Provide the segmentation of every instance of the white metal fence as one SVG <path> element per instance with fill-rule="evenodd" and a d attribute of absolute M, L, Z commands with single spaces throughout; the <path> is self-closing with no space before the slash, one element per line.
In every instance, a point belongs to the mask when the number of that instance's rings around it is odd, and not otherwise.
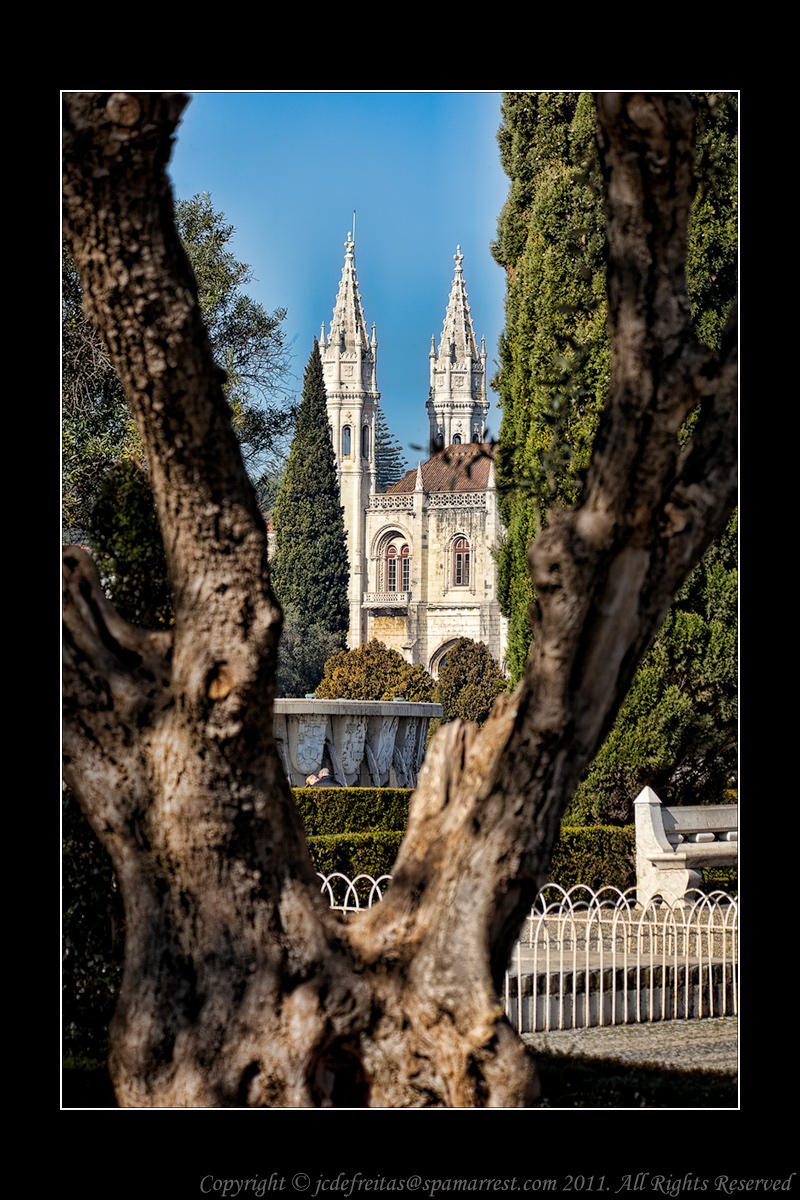
<path fill-rule="evenodd" d="M 689 1018 L 738 1015 L 738 902 L 724 892 L 690 892 L 672 907 L 655 898 L 643 908 L 636 905 L 635 888 L 624 893 L 610 886 L 596 891 L 581 885 L 566 890 L 551 883 L 540 891 L 512 953 L 504 984 L 504 1008 L 509 1021 L 520 1033 Z M 392 876 L 358 875 L 354 880 L 338 873 L 320 877 L 331 906 L 344 913 L 358 911 L 379 902 Z"/>

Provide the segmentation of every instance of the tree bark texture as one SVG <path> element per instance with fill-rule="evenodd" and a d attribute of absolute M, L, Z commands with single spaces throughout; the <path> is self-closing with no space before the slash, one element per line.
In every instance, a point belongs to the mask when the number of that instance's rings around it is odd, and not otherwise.
<path fill-rule="evenodd" d="M 175 230 L 166 166 L 185 97 L 176 94 L 74 93 L 64 104 L 64 219 L 91 318 L 102 332 L 144 440 L 175 599 L 175 628 L 156 634 L 126 625 L 103 596 L 88 555 L 71 546 L 64 553 L 64 741 L 66 778 L 116 868 L 125 905 L 127 934 L 122 991 L 112 1026 L 110 1067 L 119 1105 L 131 1106 L 526 1106 L 538 1095 L 534 1065 L 505 1019 L 499 997 L 508 956 L 548 866 L 563 809 L 605 735 L 677 588 L 723 525 L 736 500 L 736 337 L 720 357 L 701 349 L 691 334 L 684 268 L 686 228 L 693 187 L 693 116 L 687 95 L 599 95 L 599 139 L 607 194 L 609 323 L 613 349 L 610 393 L 581 501 L 555 514 L 528 552 L 534 592 L 532 646 L 524 678 L 513 695 L 501 697 L 482 729 L 455 720 L 439 730 L 425 759 L 390 887 L 382 903 L 345 925 L 324 905 L 272 735 L 275 659 L 282 618 L 269 584 L 265 528 L 243 468 L 199 311 L 195 283 Z M 693 438 L 682 449 L 677 431 L 699 404 Z"/>

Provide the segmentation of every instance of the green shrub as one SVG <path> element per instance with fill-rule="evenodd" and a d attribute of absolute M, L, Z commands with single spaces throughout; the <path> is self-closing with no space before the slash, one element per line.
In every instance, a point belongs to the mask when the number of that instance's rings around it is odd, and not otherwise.
<path fill-rule="evenodd" d="M 562 825 L 559 838 L 555 846 L 548 879 L 567 889 L 578 883 L 596 889 L 603 886 L 612 886 L 624 891 L 636 885 L 634 825 L 624 826 L 571 827 Z"/>
<path fill-rule="evenodd" d="M 376 879 L 381 875 L 391 873 L 403 835 L 401 830 L 376 830 L 378 831 L 314 836 L 308 838 L 309 852 L 315 869 L 325 875 L 339 872 L 351 879 L 360 874 L 367 874 Z"/>
<path fill-rule="evenodd" d="M 391 700 L 399 696 L 411 702 L 432 702 L 435 680 L 420 666 L 412 666 L 399 653 L 373 638 L 369 643 L 350 650 L 344 650 L 330 658 L 325 665 L 323 677 L 315 692 L 319 698 L 375 700 Z"/>
<path fill-rule="evenodd" d="M 492 658 L 486 644 L 466 638 L 459 638 L 451 648 L 440 665 L 439 676 L 433 698 L 442 705 L 444 722 L 456 718 L 483 724 L 488 717 L 497 695 L 506 690 L 506 682 L 499 664 Z"/>
<path fill-rule="evenodd" d="M 343 788 L 297 788 L 293 793 L 307 837 L 384 830 L 404 830 L 407 823 L 409 799 L 412 793 L 411 789 Z"/>

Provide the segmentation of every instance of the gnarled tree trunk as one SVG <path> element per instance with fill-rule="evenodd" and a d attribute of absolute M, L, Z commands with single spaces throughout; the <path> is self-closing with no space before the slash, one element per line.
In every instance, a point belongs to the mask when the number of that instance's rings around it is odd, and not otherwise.
<path fill-rule="evenodd" d="M 87 554 L 65 549 L 64 736 L 67 779 L 115 866 L 126 907 L 127 933 L 123 985 L 111 1032 L 111 1072 L 119 1104 L 133 1106 L 525 1106 L 538 1093 L 533 1064 L 503 1016 L 499 993 L 510 949 L 547 870 L 562 811 L 609 727 L 673 594 L 722 526 L 736 501 L 736 340 L 720 358 L 700 348 L 690 332 L 684 271 L 686 227 L 693 186 L 693 115 L 686 95 L 598 96 L 600 146 L 607 191 L 612 384 L 582 498 L 574 509 L 556 512 L 528 553 L 534 589 L 533 642 L 524 679 L 481 729 L 456 721 L 441 728 L 423 765 L 391 885 L 382 903 L 345 926 L 324 905 L 272 735 L 275 657 L 282 617 L 269 586 L 265 528 L 245 474 L 201 320 L 194 281 L 174 227 L 166 164 L 185 97 L 172 94 L 67 94 L 64 121 L 64 213 L 90 316 L 102 331 L 143 437 L 174 590 L 176 620 L 170 633 L 150 633 L 125 624 L 103 596 Z M 702 399 L 692 441 L 681 450 L 677 430 Z"/>

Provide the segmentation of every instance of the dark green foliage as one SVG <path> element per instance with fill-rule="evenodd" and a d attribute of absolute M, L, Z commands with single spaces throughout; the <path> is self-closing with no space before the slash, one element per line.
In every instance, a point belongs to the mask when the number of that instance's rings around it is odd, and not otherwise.
<path fill-rule="evenodd" d="M 533 597 L 526 560 L 526 548 L 543 526 L 548 505 L 569 505 L 577 499 L 608 384 L 609 356 L 605 314 L 604 225 L 592 96 L 574 93 L 506 94 L 498 139 L 502 164 L 510 179 L 509 196 L 499 221 L 495 257 L 507 270 L 506 328 L 500 345 L 500 371 L 497 377 L 503 411 L 497 467 L 500 507 L 507 531 L 498 559 L 498 596 L 509 621 L 508 668 L 512 687 L 522 675 L 531 637 L 528 609 Z M 615 725 L 567 812 L 570 822 L 628 823 L 632 818 L 632 803 L 642 786 L 650 783 L 666 803 L 720 802 L 725 789 L 736 784 L 736 520 L 687 582 L 643 663 Z M 736 291 L 736 220 L 737 108 L 735 95 L 694 95 L 698 119 L 697 158 L 699 183 L 692 210 L 688 240 L 687 277 L 697 337 L 711 348 L 717 347 Z"/>
<path fill-rule="evenodd" d="M 434 698 L 443 708 L 443 721 L 456 718 L 481 724 L 485 721 L 498 694 L 506 689 L 506 680 L 499 666 L 492 657 L 486 645 L 467 638 L 460 638 L 448 651 L 440 668 Z"/>
<path fill-rule="evenodd" d="M 338 871 L 351 879 L 360 874 L 372 875 L 373 880 L 384 874 L 390 874 L 403 837 L 402 831 L 378 830 L 371 832 L 359 832 L 308 837 L 308 846 L 311 859 L 316 870 L 325 876 Z"/>
<path fill-rule="evenodd" d="M 79 542 L 84 539 L 89 513 L 97 495 L 98 486 L 108 468 L 138 442 L 132 416 L 100 335 L 84 316 L 82 305 L 83 294 L 78 274 L 66 245 L 62 250 L 62 516 L 66 539 Z"/>
<path fill-rule="evenodd" d="M 421 666 L 412 666 L 396 651 L 387 647 L 375 638 L 368 643 L 355 649 L 341 651 L 326 663 L 322 680 L 315 692 L 319 698 L 378 700 L 391 700 L 398 697 L 415 702 L 431 702 L 434 698 L 434 680 Z"/>
<path fill-rule="evenodd" d="M 71 793 L 65 788 L 62 795 L 62 825 L 63 847 L 62 870 L 62 1005 L 64 1053 L 103 1059 L 107 1051 L 107 1028 L 115 1006 L 121 980 L 124 939 L 124 913 L 116 877 L 107 854 L 100 845 Z"/>
<path fill-rule="evenodd" d="M 124 460 L 112 466 L 105 475 L 89 519 L 89 533 L 104 590 L 122 617 L 133 624 L 147 628 L 166 628 L 173 623 L 174 615 L 163 544 L 151 488 L 145 473 L 132 461 Z"/>
<path fill-rule="evenodd" d="M 636 885 L 635 862 L 635 832 L 633 826 L 622 827 L 594 826 L 590 828 L 578 828 L 562 825 L 559 838 L 555 847 L 547 879 L 566 889 L 581 884 L 595 890 L 607 886 L 615 887 L 623 892 Z"/>
<path fill-rule="evenodd" d="M 314 692 L 322 677 L 326 662 L 340 651 L 342 640 L 341 632 L 332 632 L 319 623 L 305 621 L 294 604 L 285 604 L 284 609 L 284 623 L 278 650 L 276 681 L 277 695 L 284 697 L 303 697 Z"/>
<path fill-rule="evenodd" d="M 503 104 L 503 124 L 498 136 L 503 166 L 511 180 L 508 199 L 499 220 L 494 256 L 508 273 L 505 329 L 500 345 L 500 369 L 495 380 L 503 409 L 497 463 L 498 501 L 507 532 L 498 560 L 499 601 L 509 621 L 508 665 L 512 687 L 521 677 L 530 641 L 528 610 L 532 596 L 525 555 L 527 546 L 542 527 L 551 504 L 571 504 L 577 497 L 608 385 L 609 351 L 605 317 L 604 258 L 605 235 L 599 167 L 594 138 L 594 104 L 589 94 L 506 94 Z"/>
<path fill-rule="evenodd" d="M 409 799 L 412 793 L 410 789 L 370 788 L 304 788 L 292 790 L 306 832 L 309 837 L 371 831 L 403 831 L 407 823 Z"/>
<path fill-rule="evenodd" d="M 349 620 L 348 599 L 349 570 L 345 530 L 333 449 L 328 423 L 323 371 L 316 338 L 304 376 L 302 399 L 285 472 L 271 514 L 275 535 L 275 548 L 271 566 L 273 587 L 282 605 L 291 606 L 300 631 L 318 626 L 330 635 L 338 636 L 343 647 Z"/>
<path fill-rule="evenodd" d="M 666 805 L 723 803 L 727 789 L 735 788 L 737 768 L 737 523 L 735 513 L 722 537 L 713 545 L 682 587 L 637 674 L 610 733 L 573 797 L 564 819 L 574 823 L 627 823 L 633 819 L 633 802 L 643 786 L 650 785 Z"/>
<path fill-rule="evenodd" d="M 383 411 L 379 406 L 377 410 L 375 433 L 375 453 L 377 468 L 377 479 L 376 484 L 378 492 L 383 492 L 390 486 L 401 479 L 406 473 L 408 468 L 400 444 L 390 432 Z"/>
<path fill-rule="evenodd" d="M 687 249 L 687 278 L 697 336 L 702 343 L 713 348 L 718 348 L 731 305 L 737 291 L 738 205 L 737 155 L 738 109 L 736 96 L 724 93 L 694 96 L 697 113 L 698 188 L 693 202 Z"/>

